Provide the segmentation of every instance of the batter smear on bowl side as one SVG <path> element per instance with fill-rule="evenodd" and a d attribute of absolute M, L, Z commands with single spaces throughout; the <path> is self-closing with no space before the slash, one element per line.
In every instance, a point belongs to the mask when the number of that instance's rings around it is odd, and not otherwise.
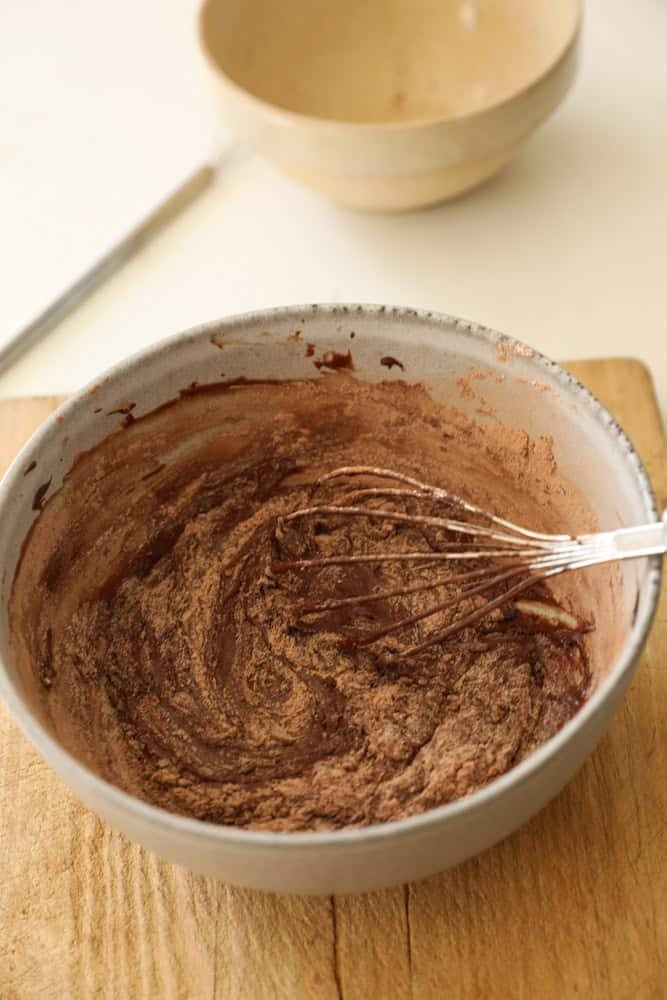
<path fill-rule="evenodd" d="M 291 521 L 276 532 L 281 516 L 308 505 L 316 479 L 333 468 L 351 464 L 388 467 L 459 493 L 472 502 L 541 531 L 593 530 L 593 517 L 576 489 L 559 475 L 548 438 L 532 439 L 521 429 L 479 421 L 432 400 L 424 388 L 397 381 L 369 385 L 344 372 L 332 372 L 316 381 L 233 384 L 191 393 L 118 430 L 77 461 L 60 490 L 47 500 L 28 537 L 13 585 L 10 611 L 13 653 L 36 709 L 70 752 L 109 782 L 173 812 L 217 823 L 284 831 L 335 829 L 407 817 L 466 795 L 507 771 L 560 729 L 584 702 L 591 678 L 583 628 L 557 628 L 510 605 L 443 642 L 405 659 L 393 657 L 394 636 L 362 649 L 342 643 L 417 611 L 429 597 L 416 593 L 311 615 L 299 614 L 300 602 L 390 589 L 405 582 L 405 569 L 393 563 L 328 566 L 306 572 L 272 573 L 271 562 L 352 552 L 437 550 L 441 540 L 431 527 L 331 517 Z M 541 584 L 524 597 L 564 607 L 582 624 L 587 617 L 574 578 L 551 590 Z M 462 570 L 427 562 L 410 570 L 414 581 Z M 412 643 L 444 622 L 416 623 L 406 637 Z"/>

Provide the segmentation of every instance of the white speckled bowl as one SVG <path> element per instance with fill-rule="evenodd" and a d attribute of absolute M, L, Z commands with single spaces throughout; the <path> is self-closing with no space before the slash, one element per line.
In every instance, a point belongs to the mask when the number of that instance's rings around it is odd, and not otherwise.
<path fill-rule="evenodd" d="M 454 196 L 484 181 L 507 163 L 535 129 L 555 109 L 569 89 L 575 73 L 581 11 L 580 0 L 370 0 L 282 0 L 204 0 L 200 20 L 200 39 L 213 75 L 219 110 L 237 134 L 249 145 L 284 172 L 333 199 L 359 208 L 395 210 L 424 205 Z"/>
<path fill-rule="evenodd" d="M 657 519 L 656 505 L 643 466 L 624 433 L 596 399 L 559 366 L 509 338 L 450 317 L 402 309 L 362 306 L 314 306 L 277 309 L 218 321 L 168 339 L 132 357 L 78 393 L 36 432 L 12 465 L 0 487 L 0 689 L 19 725 L 43 756 L 82 800 L 107 821 L 156 853 L 199 872 L 217 875 L 232 883 L 275 891 L 327 893 L 372 889 L 419 878 L 457 863 L 502 839 L 542 807 L 561 789 L 596 745 L 631 678 L 655 610 L 662 564 L 658 558 L 622 564 L 614 627 L 618 640 L 597 678 L 594 691 L 579 713 L 553 738 L 508 773 L 469 797 L 405 820 L 338 832 L 296 833 L 251 832 L 183 818 L 142 802 L 97 777 L 60 747 L 38 710 L 30 689 L 18 676 L 9 651 L 8 602 L 16 565 L 27 530 L 37 515 L 31 506 L 37 488 L 50 480 L 49 495 L 58 487 L 77 452 L 98 444 L 123 417 L 103 415 L 130 399 L 137 417 L 170 399 L 193 381 L 204 383 L 243 375 L 252 378 L 318 377 L 303 343 L 314 343 L 317 352 L 352 350 L 357 377 L 371 381 L 397 377 L 424 382 L 435 396 L 474 409 L 479 403 L 459 396 L 456 379 L 473 369 L 504 378 L 487 378 L 483 390 L 501 420 L 530 429 L 532 434 L 552 433 L 559 468 L 578 483 L 604 530 L 621 522 L 629 525 Z M 383 368 L 379 360 L 388 354 L 404 362 L 405 372 Z"/>

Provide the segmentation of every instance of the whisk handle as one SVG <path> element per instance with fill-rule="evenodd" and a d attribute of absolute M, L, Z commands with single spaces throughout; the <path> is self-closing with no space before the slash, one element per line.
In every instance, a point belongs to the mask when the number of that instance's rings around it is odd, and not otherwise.
<path fill-rule="evenodd" d="M 667 510 L 664 510 L 660 521 L 638 526 L 593 534 L 579 537 L 582 547 L 582 557 L 586 557 L 593 563 L 637 558 L 656 554 L 663 555 L 667 553 Z"/>

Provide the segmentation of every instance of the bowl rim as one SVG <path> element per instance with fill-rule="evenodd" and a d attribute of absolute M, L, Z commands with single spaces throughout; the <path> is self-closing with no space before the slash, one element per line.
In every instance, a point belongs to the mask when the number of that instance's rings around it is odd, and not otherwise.
<path fill-rule="evenodd" d="M 518 99 L 536 92 L 566 61 L 579 40 L 583 21 L 583 0 L 570 0 L 573 7 L 573 24 L 562 45 L 539 72 L 503 96 L 480 107 L 468 111 L 426 118 L 419 118 L 402 121 L 353 121 L 317 116 L 281 106 L 255 94 L 231 77 L 216 59 L 213 49 L 209 44 L 205 21 L 208 11 L 218 0 L 204 0 L 200 5 L 197 17 L 197 38 L 206 62 L 219 82 L 236 98 L 255 108 L 257 112 L 274 121 L 277 125 L 299 127 L 311 130 L 331 129 L 342 133 L 358 134 L 362 132 L 371 132 L 377 135 L 388 135 L 468 122 L 485 115 L 500 112 Z"/>
<path fill-rule="evenodd" d="M 15 721 L 46 761 L 61 775 L 74 772 L 76 782 L 62 778 L 79 796 L 79 789 L 138 821 L 220 846 L 289 852 L 298 850 L 371 846 L 387 839 L 416 834 L 483 808 L 493 799 L 530 780 L 551 763 L 569 740 L 604 710 L 605 704 L 623 684 L 635 665 L 652 624 L 659 597 L 663 564 L 660 555 L 649 557 L 646 587 L 647 595 L 620 652 L 601 683 L 577 713 L 554 736 L 517 765 L 472 794 L 407 818 L 356 827 L 324 831 L 256 831 L 182 816 L 142 800 L 103 779 L 65 750 L 37 719 L 11 680 L 4 659 L 0 656 L 0 691 Z M 406 321 L 444 333 L 452 328 L 469 338 L 525 356 L 580 400 L 608 435 L 615 436 L 634 475 L 640 496 L 656 522 L 660 519 L 657 503 L 647 472 L 629 437 L 602 403 L 577 378 L 554 361 L 524 343 L 488 327 L 439 312 L 371 304 L 329 303 L 283 306 L 240 313 L 194 326 L 162 339 L 134 353 L 94 377 L 57 408 L 24 444 L 0 481 L 0 515 L 13 490 L 22 477 L 26 454 L 39 447 L 102 379 L 122 377 L 128 370 L 168 353 L 173 346 L 252 324 L 265 329 L 272 322 L 296 320 L 308 314 L 334 319 L 350 314 L 380 318 L 394 326 Z"/>

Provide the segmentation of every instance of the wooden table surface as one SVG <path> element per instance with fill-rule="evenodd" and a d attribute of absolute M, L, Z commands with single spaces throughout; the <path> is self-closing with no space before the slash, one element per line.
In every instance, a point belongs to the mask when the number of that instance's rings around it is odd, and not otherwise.
<path fill-rule="evenodd" d="M 236 889 L 162 862 L 117 833 L 79 804 L 27 743 L 0 707 L 0 998 L 172 998 L 323 998 L 416 998 L 609 998 L 630 1000 L 667 997 L 667 603 L 664 592 L 657 619 L 630 692 L 597 751 L 563 793 L 535 819 L 494 849 L 450 872 L 405 887 L 353 897 L 317 898 L 283 897 Z M 609 360 L 570 365 L 625 425 L 648 467 L 660 501 L 667 504 L 667 453 L 648 371 L 635 361 Z M 3 469 L 24 440 L 59 402 L 55 397 L 0 402 L 0 465 Z"/>

